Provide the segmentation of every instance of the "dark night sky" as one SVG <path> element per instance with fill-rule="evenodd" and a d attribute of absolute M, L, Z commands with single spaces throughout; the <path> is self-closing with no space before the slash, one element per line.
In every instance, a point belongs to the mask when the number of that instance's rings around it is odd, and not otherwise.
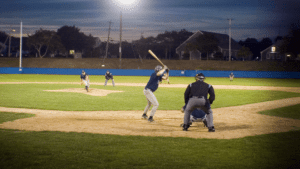
<path fill-rule="evenodd" d="M 127 40 L 138 39 L 143 33 L 143 36 L 155 36 L 159 33 L 168 31 L 185 29 L 192 32 L 199 30 L 228 34 L 229 30 L 229 23 L 228 19 L 232 17 L 232 37 L 236 40 L 244 40 L 249 37 L 260 39 L 267 37 L 273 38 L 279 35 L 283 36 L 286 35 L 291 24 L 300 18 L 299 10 L 300 4 L 300 0 L 205 0 L 137 0 L 136 4 L 131 9 L 119 7 L 117 0 L 0 0 L 1 4 L 0 9 L 0 30 L 9 33 L 9 29 L 15 29 L 19 32 L 20 22 L 23 21 L 23 33 L 30 34 L 41 28 L 45 29 L 56 30 L 65 25 L 73 26 L 74 25 L 87 34 L 99 37 L 102 41 L 107 39 L 109 21 L 112 21 L 112 26 L 111 37 L 118 42 L 120 21 L 120 12 L 122 9 L 123 33 L 123 40 Z"/>

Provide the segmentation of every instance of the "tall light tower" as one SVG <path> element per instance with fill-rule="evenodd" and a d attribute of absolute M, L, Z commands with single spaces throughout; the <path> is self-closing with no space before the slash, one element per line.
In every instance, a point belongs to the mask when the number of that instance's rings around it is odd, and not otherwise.
<path fill-rule="evenodd" d="M 120 12 L 120 40 L 119 51 L 120 65 L 120 70 L 121 68 L 122 54 L 122 9 Z"/>
<path fill-rule="evenodd" d="M 231 23 L 232 19 L 228 19 L 229 21 L 229 61 L 231 61 Z"/>
<path fill-rule="evenodd" d="M 20 50 L 19 54 L 20 58 L 19 65 L 19 71 L 22 71 L 22 44 L 23 30 L 22 31 L 23 27 L 22 29 L 23 25 L 21 20 L 20 27 Z"/>
<path fill-rule="evenodd" d="M 130 10 L 138 4 L 139 0 L 113 0 L 116 5 L 120 8 L 120 40 L 119 51 L 120 67 L 121 69 L 122 53 L 122 12 L 123 8 L 125 10 Z"/>

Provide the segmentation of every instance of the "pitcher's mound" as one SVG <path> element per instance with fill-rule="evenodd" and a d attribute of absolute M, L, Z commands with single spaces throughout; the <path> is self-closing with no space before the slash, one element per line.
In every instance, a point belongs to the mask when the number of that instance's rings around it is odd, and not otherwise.
<path fill-rule="evenodd" d="M 106 96 L 111 93 L 115 93 L 122 92 L 124 91 L 109 90 L 99 89 L 89 89 L 89 92 L 88 92 L 83 88 L 68 88 L 68 89 L 52 90 L 45 90 L 43 91 L 54 92 L 67 92 L 80 93 L 87 94 L 93 96 Z"/>

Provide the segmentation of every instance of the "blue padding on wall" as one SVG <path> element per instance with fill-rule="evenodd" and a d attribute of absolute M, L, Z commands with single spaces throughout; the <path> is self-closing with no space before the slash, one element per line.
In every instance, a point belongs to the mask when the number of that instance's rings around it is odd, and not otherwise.
<path fill-rule="evenodd" d="M 90 75 L 104 75 L 106 72 L 108 70 L 114 75 L 121 76 L 150 76 L 155 70 L 132 69 L 75 69 L 57 68 L 22 68 L 22 72 L 18 69 L 20 68 L 2 67 L 0 69 L 0 74 L 46 74 L 69 75 L 80 75 L 83 70 L 84 70 Z M 199 73 L 203 73 L 207 77 L 229 77 L 229 74 L 232 72 L 236 78 L 287 78 L 300 79 L 300 72 L 290 72 L 270 71 L 223 71 L 201 70 L 170 70 L 170 76 L 179 76 L 192 77 Z"/>

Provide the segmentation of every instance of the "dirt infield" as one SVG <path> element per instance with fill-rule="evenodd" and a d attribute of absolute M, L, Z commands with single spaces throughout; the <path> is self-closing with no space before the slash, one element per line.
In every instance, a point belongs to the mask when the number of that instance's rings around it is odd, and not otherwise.
<path fill-rule="evenodd" d="M 156 136 L 175 137 L 206 138 L 225 139 L 242 138 L 242 137 L 296 130 L 300 129 L 300 120 L 262 115 L 256 113 L 265 110 L 274 109 L 291 105 L 300 104 L 300 97 L 264 102 L 239 106 L 213 109 L 214 115 L 214 123 L 216 130 L 215 134 L 207 132 L 207 128 L 203 128 L 203 123 L 195 123 L 190 127 L 188 132 L 184 132 L 179 126 L 183 120 L 183 114 L 177 110 L 158 110 L 155 115 L 155 123 L 150 123 L 145 120 L 141 119 L 142 111 L 87 111 L 81 112 L 75 111 L 58 111 L 48 110 L 26 109 L 0 107 L 0 112 L 6 112 L 27 113 L 36 114 L 36 116 L 31 118 L 19 119 L 11 122 L 7 122 L 0 124 L 0 128 L 34 131 L 52 131 L 75 132 L 81 132 L 105 134 L 126 135 Z M 234 89 L 257 90 L 274 90 L 294 92 L 299 93 L 299 88 L 262 87 L 232 86 L 221 86 L 215 85 L 214 88 L 219 89 Z M 104 95 L 106 91 L 99 89 L 93 89 L 88 94 L 96 96 Z M 159 87 L 186 87 L 186 85 L 165 85 L 163 84 Z M 76 89 L 72 88 L 67 92 L 80 92 L 85 89 Z M 117 84 L 115 85 L 138 86 L 142 84 Z"/>
<path fill-rule="evenodd" d="M 124 91 L 107 90 L 101 89 L 89 89 L 89 92 L 86 92 L 88 91 L 81 89 L 83 88 L 69 88 L 69 89 L 53 90 L 45 90 L 43 91 L 54 92 L 68 92 L 77 93 L 81 93 L 93 96 L 106 96 L 111 93 L 115 93 L 122 92 Z"/>

